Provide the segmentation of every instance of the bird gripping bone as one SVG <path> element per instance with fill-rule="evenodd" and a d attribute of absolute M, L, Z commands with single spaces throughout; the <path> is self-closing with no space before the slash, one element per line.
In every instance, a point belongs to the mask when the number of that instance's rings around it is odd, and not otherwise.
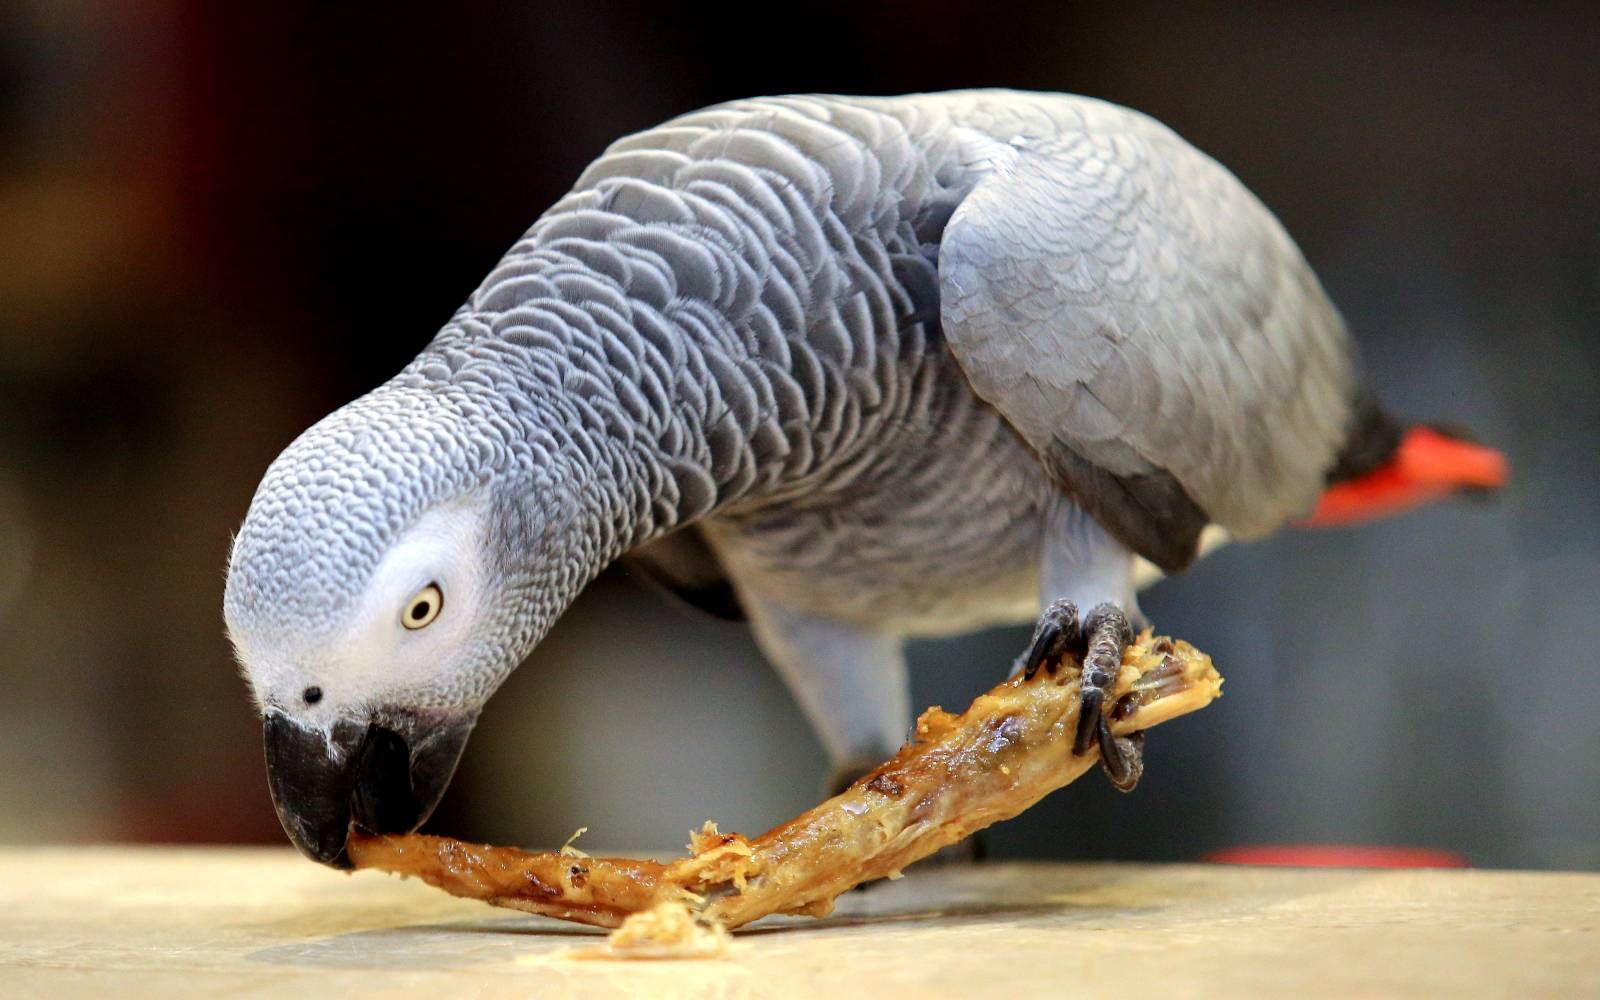
<path fill-rule="evenodd" d="M 356 866 L 410 874 L 455 895 L 558 918 L 609 927 L 664 903 L 684 903 L 703 921 L 734 928 L 775 912 L 826 916 L 839 894 L 864 881 L 897 876 L 904 867 L 991 824 L 1016 815 L 1096 765 L 1098 748 L 1077 756 L 1072 749 L 1079 704 L 1077 670 L 1069 665 L 1028 678 L 1015 675 L 977 698 L 961 716 L 930 707 L 918 720 L 911 740 L 891 759 L 822 804 L 753 839 L 718 832 L 710 822 L 692 837 L 690 856 L 671 862 L 589 857 L 565 852 L 532 853 L 423 835 L 354 837 L 348 849 Z M 1111 690 L 1111 728 L 1116 739 L 1134 741 L 1145 729 L 1205 706 L 1221 694 L 1221 679 L 1206 656 L 1186 643 L 1152 637 L 1147 630 L 1128 647 Z"/>

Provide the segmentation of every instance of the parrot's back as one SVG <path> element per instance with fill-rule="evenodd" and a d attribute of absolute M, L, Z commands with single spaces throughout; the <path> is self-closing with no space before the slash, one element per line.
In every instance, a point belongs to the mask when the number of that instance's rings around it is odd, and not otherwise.
<path fill-rule="evenodd" d="M 658 503 L 643 538 L 693 524 L 692 544 L 660 542 L 638 554 L 664 580 L 692 573 L 698 589 L 721 568 L 741 585 L 833 617 L 898 621 L 907 632 L 958 631 L 993 620 L 1031 619 L 1035 609 L 1042 512 L 1064 492 L 1149 559 L 1166 567 L 1192 559 L 1201 529 L 1216 521 L 1242 535 L 1259 534 L 1309 507 L 1340 447 L 1353 403 L 1353 360 L 1346 335 L 1309 272 L 1292 274 L 1294 316 L 1255 340 L 1204 328 L 1190 350 L 1180 316 L 1138 311 L 1140 297 L 1164 293 L 1157 283 L 1119 283 L 1140 268 L 1194 285 L 1171 258 L 1189 251 L 1129 228 L 1141 179 L 1118 159 L 1123 146 L 1177 138 L 1144 115 L 1086 98 L 998 90 L 892 98 L 789 97 L 742 101 L 698 111 L 616 142 L 510 252 L 467 304 L 469 314 L 495 318 L 540 302 L 565 302 L 605 368 L 581 377 L 626 384 L 615 418 L 660 444 L 673 503 Z M 1110 185 L 1064 233 L 1071 262 L 1027 252 L 1031 240 L 1053 254 L 1058 236 L 1046 202 L 1030 221 L 1025 192 L 999 215 L 961 229 L 962 259 L 951 261 L 952 221 L 1016 171 L 1015 157 L 1065 144 L 1072 161 L 1064 185 Z M 1244 270 L 1305 262 L 1239 183 L 1216 167 L 1226 197 L 1242 197 L 1269 222 L 1269 253 L 1242 255 Z M 446 330 L 431 349 L 435 357 L 495 333 L 496 320 Z M 1244 295 L 1278 276 L 1242 275 Z M 1070 339 L 1027 327 L 1060 320 Z M 1172 329 L 1131 329 L 1149 316 Z"/>
<path fill-rule="evenodd" d="M 644 550 L 640 563 L 680 591 L 703 596 L 709 558 L 741 586 L 823 615 L 890 625 L 918 633 L 959 632 L 993 621 L 1031 619 L 1036 601 L 1040 519 L 1053 487 L 1027 446 L 995 411 L 975 395 L 945 342 L 939 318 L 938 255 L 940 232 L 976 177 L 954 123 L 965 102 L 938 97 L 919 99 L 784 98 L 746 101 L 696 112 L 613 144 L 542 223 L 563 234 L 600 221 L 599 211 L 660 220 L 679 234 L 709 223 L 715 249 L 732 250 L 700 273 L 743 318 L 726 331 L 750 377 L 734 382 L 756 387 L 748 409 L 775 432 L 737 458 L 774 476 L 720 506 L 693 534 L 681 533 Z M 660 252 L 705 255 L 699 240 Z M 734 412 L 745 401 L 723 400 Z"/>

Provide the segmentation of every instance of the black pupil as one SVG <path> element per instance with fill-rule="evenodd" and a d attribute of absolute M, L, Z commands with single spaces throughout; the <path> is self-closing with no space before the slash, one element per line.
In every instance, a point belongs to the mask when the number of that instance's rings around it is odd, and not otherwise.
<path fill-rule="evenodd" d="M 414 621 L 419 621 L 427 616 L 431 606 L 428 601 L 425 600 L 415 603 L 411 611 L 411 616 Z"/>
<path fill-rule="evenodd" d="M 316 704 L 322 699 L 323 693 L 319 686 L 310 686 L 305 689 L 303 693 L 303 698 L 306 704 Z"/>

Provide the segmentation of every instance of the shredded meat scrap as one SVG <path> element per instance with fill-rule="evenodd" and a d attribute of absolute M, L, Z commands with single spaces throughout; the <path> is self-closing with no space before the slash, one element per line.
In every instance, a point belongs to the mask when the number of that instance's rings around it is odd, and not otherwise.
<path fill-rule="evenodd" d="M 611 928 L 660 904 L 681 903 L 706 926 L 736 927 L 776 912 L 826 916 L 838 895 L 862 882 L 898 874 L 902 868 L 993 823 L 1019 814 L 1050 792 L 1076 779 L 1098 761 L 1098 749 L 1077 757 L 1071 750 L 1079 703 L 1076 665 L 1066 664 L 1057 672 L 1040 671 L 1031 681 L 1015 675 L 979 697 L 960 717 L 932 707 L 918 719 L 914 736 L 894 758 L 864 776 L 839 795 L 753 839 L 718 832 L 711 822 L 691 838 L 690 856 L 671 862 L 588 857 L 572 851 L 533 853 L 424 835 L 353 837 L 347 850 L 356 866 L 413 875 L 452 894 L 553 917 Z M 1112 732 L 1121 739 L 1202 707 L 1220 695 L 1221 679 L 1206 656 L 1187 644 L 1146 633 L 1128 647 L 1113 691 Z"/>

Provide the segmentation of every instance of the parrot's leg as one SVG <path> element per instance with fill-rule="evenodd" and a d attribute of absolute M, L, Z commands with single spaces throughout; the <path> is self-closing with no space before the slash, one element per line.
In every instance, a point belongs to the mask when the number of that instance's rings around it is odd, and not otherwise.
<path fill-rule="evenodd" d="M 903 741 L 911 719 L 909 683 L 901 637 L 891 632 L 806 613 L 759 595 L 741 594 L 759 644 L 797 699 L 829 756 L 833 783 L 846 778 L 845 784 L 894 755 Z"/>
<path fill-rule="evenodd" d="M 1114 785 L 1122 790 L 1131 790 L 1141 769 L 1128 759 L 1112 736 L 1103 710 L 1107 692 L 1120 669 L 1123 651 L 1134 637 L 1124 611 L 1113 604 L 1103 603 L 1092 610 L 1085 622 L 1086 650 L 1084 654 L 1081 681 L 1081 701 L 1074 743 L 1074 753 L 1082 755 L 1097 741 L 1101 750 L 1103 767 Z"/>
<path fill-rule="evenodd" d="M 1082 659 L 1081 702 L 1074 742 L 1074 752 L 1081 755 L 1098 743 L 1102 767 L 1116 788 L 1131 791 L 1142 770 L 1139 742 L 1114 740 L 1105 717 L 1107 693 L 1119 670 L 1123 651 L 1134 637 L 1130 618 L 1141 619 L 1134 596 L 1135 556 L 1080 508 L 1063 497 L 1054 504 L 1047 521 L 1040 585 L 1047 605 L 1037 624 L 1033 639 L 1018 666 L 1029 678 L 1043 665 L 1053 670 L 1067 652 L 1077 653 Z M 1080 618 L 1081 607 L 1090 607 L 1088 615 Z"/>

